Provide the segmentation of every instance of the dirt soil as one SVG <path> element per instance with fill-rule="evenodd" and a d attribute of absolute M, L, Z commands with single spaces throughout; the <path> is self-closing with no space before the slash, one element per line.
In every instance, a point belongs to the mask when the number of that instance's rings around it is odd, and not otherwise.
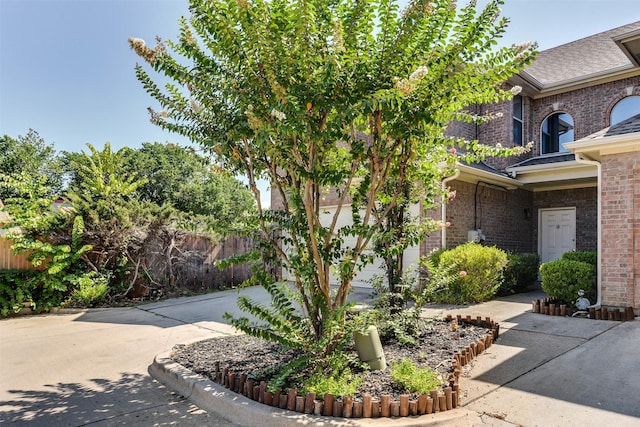
<path fill-rule="evenodd" d="M 485 337 L 490 331 L 486 328 L 464 323 L 454 326 L 446 321 L 430 321 L 422 332 L 417 346 L 409 346 L 394 342 L 383 344 L 383 349 L 388 368 L 382 371 L 365 371 L 365 379 L 354 397 L 357 398 L 366 393 L 376 396 L 390 394 L 392 399 L 397 400 L 401 394 L 410 394 L 413 398 L 418 397 L 392 382 L 389 366 L 394 361 L 409 357 L 417 366 L 424 367 L 428 366 L 439 372 L 445 382 L 451 370 L 451 362 L 454 354 Z M 188 369 L 211 379 L 215 377 L 215 363 L 220 362 L 220 368 L 228 366 L 230 371 L 238 373 L 255 373 L 286 362 L 294 356 L 294 352 L 286 352 L 277 344 L 244 335 L 238 335 L 206 340 L 187 345 L 180 345 L 175 347 L 172 354 L 172 359 Z M 472 365 L 466 365 L 462 375 L 467 376 Z M 270 380 L 265 376 L 257 376 L 257 380 Z"/>

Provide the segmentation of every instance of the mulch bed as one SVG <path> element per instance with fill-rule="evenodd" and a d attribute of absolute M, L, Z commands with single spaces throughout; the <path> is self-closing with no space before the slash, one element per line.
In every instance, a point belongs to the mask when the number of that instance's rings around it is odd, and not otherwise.
<path fill-rule="evenodd" d="M 389 367 L 380 371 L 367 371 L 363 382 L 355 395 L 339 399 L 329 395 L 317 396 L 313 393 L 298 397 L 296 390 L 273 394 L 267 391 L 268 376 L 264 372 L 291 359 L 295 354 L 289 351 L 284 351 L 279 345 L 244 335 L 222 337 L 174 347 L 172 359 L 183 366 L 251 399 L 276 407 L 311 414 L 345 417 L 362 417 L 418 415 L 453 409 L 458 405 L 460 397 L 458 377 L 469 375 L 470 361 L 492 344 L 499 334 L 499 325 L 488 318 L 452 317 L 448 315 L 447 319 L 429 321 L 422 330 L 417 346 L 407 346 L 397 342 L 383 343 L 383 349 L 388 367 L 394 361 L 409 358 L 418 367 L 429 367 L 439 372 L 443 380 L 443 388 L 421 396 L 404 389 L 392 381 Z"/>

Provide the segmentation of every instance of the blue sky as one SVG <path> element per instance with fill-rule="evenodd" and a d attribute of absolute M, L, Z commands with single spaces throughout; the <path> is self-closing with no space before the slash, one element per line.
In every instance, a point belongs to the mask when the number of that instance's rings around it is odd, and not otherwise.
<path fill-rule="evenodd" d="M 79 151 L 89 142 L 100 149 L 108 140 L 114 149 L 126 146 L 135 147 L 146 141 L 171 142 L 186 144 L 186 140 L 163 131 L 149 123 L 146 108 L 154 104 L 136 79 L 133 68 L 139 58 L 128 47 L 127 38 L 133 36 L 142 38 L 152 45 L 157 34 L 165 38 L 176 38 L 179 17 L 187 14 L 187 0 L 0 0 L 0 135 L 24 136 L 31 127 L 58 150 Z M 542 49 L 551 47 L 640 19 L 640 8 L 635 0 L 507 0 L 502 14 L 511 18 L 511 24 L 503 43 L 537 41 Z"/>

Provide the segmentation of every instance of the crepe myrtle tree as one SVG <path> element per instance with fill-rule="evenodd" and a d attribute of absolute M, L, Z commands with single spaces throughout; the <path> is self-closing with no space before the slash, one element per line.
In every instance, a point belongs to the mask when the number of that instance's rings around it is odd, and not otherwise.
<path fill-rule="evenodd" d="M 504 33 L 508 20 L 499 17 L 502 0 L 491 0 L 480 10 L 473 1 L 459 9 L 454 0 L 410 1 L 403 11 L 394 0 L 190 0 L 190 18 L 180 18 L 181 28 L 177 41 L 158 40 L 154 48 L 137 38 L 128 39 L 131 47 L 148 65 L 136 67 L 137 78 L 162 109 L 149 109 L 152 122 L 209 148 L 223 167 L 245 176 L 260 208 L 259 179 L 266 178 L 282 203 L 278 210 L 259 210 L 256 235 L 264 245 L 259 255 L 266 261 L 277 261 L 294 279 L 296 299 L 304 312 L 298 317 L 289 298 L 264 274 L 264 286 L 272 293 L 275 310 L 262 307 L 242 298 L 239 304 L 271 325 L 250 324 L 246 319 L 237 319 L 234 324 L 251 333 L 308 350 L 309 342 L 321 343 L 324 355 L 338 349 L 345 336 L 344 308 L 354 275 L 373 258 L 368 248 L 380 231 L 380 219 L 405 201 L 407 184 L 412 191 L 423 186 L 422 197 L 433 201 L 440 187 L 420 184 L 425 177 L 438 180 L 453 168 L 453 146 L 466 147 L 468 155 L 485 155 L 493 151 L 474 142 L 443 136 L 448 124 L 456 120 L 482 122 L 488 117 L 474 115 L 467 107 L 510 99 L 514 94 L 500 85 L 533 59 L 535 47 L 529 44 L 498 48 L 496 40 Z M 152 79 L 149 68 L 170 80 L 163 88 Z M 322 203 L 331 190 L 334 208 L 328 214 Z M 338 216 L 351 213 L 351 225 L 339 226 Z M 338 283 L 336 288 L 329 287 L 332 275 Z"/>

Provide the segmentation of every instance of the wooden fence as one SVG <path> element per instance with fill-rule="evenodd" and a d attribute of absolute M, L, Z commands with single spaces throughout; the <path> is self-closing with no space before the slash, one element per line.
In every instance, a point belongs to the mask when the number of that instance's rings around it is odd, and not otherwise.
<path fill-rule="evenodd" d="M 158 284 L 166 285 L 172 282 L 174 287 L 187 288 L 196 291 L 201 291 L 221 288 L 240 284 L 251 277 L 253 273 L 249 265 L 232 266 L 223 270 L 218 269 L 214 264 L 218 260 L 245 253 L 254 247 L 254 243 L 251 239 L 240 237 L 230 237 L 221 242 L 217 242 L 207 237 L 182 231 L 164 228 L 157 232 L 148 233 L 142 244 L 143 250 L 139 255 L 144 269 L 152 280 Z M 2 237 L 4 230 L 0 230 L 0 270 L 17 269 L 34 269 L 26 255 L 16 255 L 12 253 L 11 248 L 12 242 Z M 146 294 L 145 287 L 140 281 L 141 287 L 136 293 Z"/>
<path fill-rule="evenodd" d="M 249 265 L 239 265 L 220 270 L 215 265 L 215 261 L 227 258 L 233 255 L 241 255 L 254 248 L 254 242 L 250 239 L 242 237 L 230 237 L 221 242 L 214 241 L 208 237 L 177 230 L 170 230 L 165 228 L 149 234 L 143 244 L 143 251 L 139 255 L 141 264 L 155 283 L 171 287 L 203 291 L 238 285 L 251 277 L 253 273 Z M 143 289 L 138 289 L 131 294 L 136 296 Z"/>
<path fill-rule="evenodd" d="M 26 255 L 14 255 L 11 250 L 12 242 L 4 238 L 0 234 L 0 270 L 17 269 L 32 269 L 31 263 L 26 259 Z"/>

